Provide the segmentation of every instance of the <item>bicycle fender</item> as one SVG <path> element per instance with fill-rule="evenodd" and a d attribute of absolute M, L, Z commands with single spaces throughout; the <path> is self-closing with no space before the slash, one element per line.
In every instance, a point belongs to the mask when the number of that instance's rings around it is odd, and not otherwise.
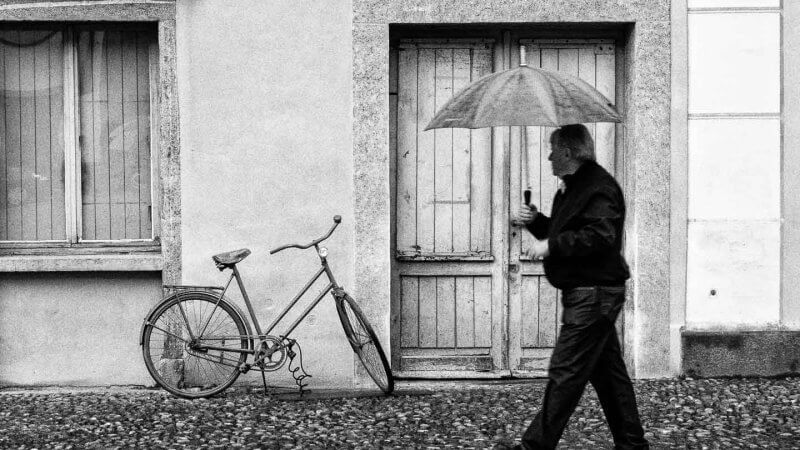
<path fill-rule="evenodd" d="M 197 294 L 215 299 L 218 298 L 206 291 L 194 290 L 196 291 L 188 290 L 179 293 L 175 293 L 163 299 L 151 308 L 143 321 L 140 332 L 139 345 L 143 345 L 144 332 L 147 324 L 153 317 L 158 309 L 166 302 L 180 295 Z M 245 325 L 246 331 L 248 336 L 253 336 L 250 323 L 246 318 L 241 309 L 227 297 L 223 296 L 221 302 L 226 302 L 239 317 Z M 248 339 L 249 345 L 252 350 L 254 348 L 252 339 Z"/>

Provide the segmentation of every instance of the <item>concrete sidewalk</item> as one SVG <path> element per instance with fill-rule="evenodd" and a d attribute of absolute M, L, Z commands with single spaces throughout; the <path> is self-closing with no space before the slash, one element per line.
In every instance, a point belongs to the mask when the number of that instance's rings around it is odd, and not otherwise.
<path fill-rule="evenodd" d="M 539 407 L 544 387 L 544 380 L 399 382 L 395 395 L 387 397 L 375 391 L 312 390 L 301 398 L 294 389 L 273 388 L 267 397 L 259 387 L 234 389 L 212 399 L 190 401 L 179 399 L 158 390 L 135 387 L 90 388 L 8 388 L 0 390 L 0 447 L 5 448 L 372 448 L 490 448 L 497 443 L 517 440 Z M 777 379 L 636 381 L 635 386 L 644 425 L 653 448 L 747 448 L 800 449 L 800 379 L 796 378 Z M 610 448 L 614 447 L 594 392 L 590 387 L 572 418 L 560 448 Z"/>

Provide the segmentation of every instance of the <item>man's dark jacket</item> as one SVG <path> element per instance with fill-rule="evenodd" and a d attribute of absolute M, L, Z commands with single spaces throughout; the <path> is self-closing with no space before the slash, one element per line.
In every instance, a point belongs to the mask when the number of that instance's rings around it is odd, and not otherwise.
<path fill-rule="evenodd" d="M 544 259 L 545 274 L 550 283 L 557 288 L 564 289 L 582 286 L 621 286 L 630 275 L 628 266 L 621 254 L 625 208 L 622 191 L 615 179 L 603 168 L 593 161 L 587 161 L 572 175 L 563 176 L 566 192 L 557 191 L 554 200 L 550 218 L 540 212 L 528 226 L 529 231 L 538 239 L 548 238 L 550 255 Z"/>

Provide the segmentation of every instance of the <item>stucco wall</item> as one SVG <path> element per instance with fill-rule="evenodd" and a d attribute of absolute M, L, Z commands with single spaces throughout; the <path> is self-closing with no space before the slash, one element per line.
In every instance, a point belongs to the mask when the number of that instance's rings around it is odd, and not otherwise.
<path fill-rule="evenodd" d="M 153 384 L 142 360 L 139 339 L 141 323 L 149 309 L 161 298 L 161 274 L 157 272 L 136 274 L 101 272 L 87 273 L 67 272 L 36 274 L 1 274 L 0 279 L 0 380 L 0 385 L 94 385 Z"/>
<path fill-rule="evenodd" d="M 222 284 L 225 280 L 210 261 L 213 254 L 248 246 L 254 253 L 239 265 L 263 328 L 316 270 L 319 262 L 312 251 L 289 250 L 270 257 L 269 250 L 285 243 L 310 241 L 328 230 L 336 213 L 344 220 L 328 243 L 331 267 L 344 288 L 353 287 L 353 202 L 351 66 L 352 62 L 350 2 L 285 2 L 239 1 L 234 8 L 224 0 L 178 1 L 177 20 L 178 74 L 181 126 L 183 283 Z M 353 359 L 330 298 L 296 331 L 314 387 L 352 384 Z M 275 384 L 292 381 L 284 370 L 269 377 Z M 256 380 L 254 373 L 243 378 Z"/>

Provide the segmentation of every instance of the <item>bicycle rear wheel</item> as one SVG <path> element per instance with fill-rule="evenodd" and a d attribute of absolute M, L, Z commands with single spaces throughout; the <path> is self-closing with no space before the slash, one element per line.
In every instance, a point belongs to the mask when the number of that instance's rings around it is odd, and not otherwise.
<path fill-rule="evenodd" d="M 389 394 L 394 391 L 394 379 L 387 358 L 373 329 L 356 303 L 347 293 L 341 296 L 335 296 L 337 309 L 340 318 L 346 335 L 352 347 L 370 376 L 384 393 Z"/>
<path fill-rule="evenodd" d="M 218 298 L 205 292 L 193 291 L 166 298 L 149 318 L 144 327 L 142 339 L 144 360 L 150 374 L 159 385 L 174 395 L 185 398 L 198 398 L 211 396 L 221 392 L 232 384 L 240 374 L 239 367 L 246 361 L 247 353 L 241 351 L 249 349 L 249 339 L 243 319 L 231 305 L 222 299 L 215 308 Z M 204 327 L 203 336 L 198 336 Z M 206 348 L 213 345 L 214 349 Z"/>

